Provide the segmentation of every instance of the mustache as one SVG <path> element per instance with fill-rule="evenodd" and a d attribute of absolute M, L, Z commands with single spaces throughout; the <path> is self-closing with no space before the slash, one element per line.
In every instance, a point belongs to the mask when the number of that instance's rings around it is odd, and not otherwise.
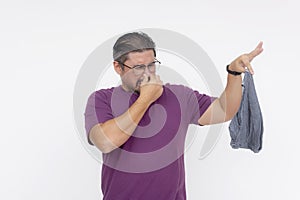
<path fill-rule="evenodd" d="M 143 80 L 144 79 L 139 79 L 136 83 L 136 87 L 139 87 L 141 83 Z"/>
<path fill-rule="evenodd" d="M 144 77 L 140 78 L 136 83 L 136 87 L 139 87 L 141 83 L 144 79 Z M 148 78 L 148 81 L 150 81 L 150 75 Z"/>

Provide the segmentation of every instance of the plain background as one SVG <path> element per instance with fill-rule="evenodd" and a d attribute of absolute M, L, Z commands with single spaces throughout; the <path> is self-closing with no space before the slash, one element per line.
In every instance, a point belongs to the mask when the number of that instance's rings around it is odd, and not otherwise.
<path fill-rule="evenodd" d="M 248 150 L 234 150 L 229 146 L 230 138 L 226 123 L 221 137 L 213 152 L 203 160 L 199 160 L 199 145 L 202 137 L 198 137 L 186 154 L 187 191 L 189 199 L 219 200 L 224 199 L 236 200 L 265 199 L 300 199 L 299 181 L 300 177 L 299 148 L 299 89 L 299 48 L 300 42 L 299 17 L 299 4 L 296 0 L 238 1 L 231 0 L 225 1 L 208 0 L 202 1 L 131 1 L 60 0 L 44 1 L 31 0 L 25 1 L 17 0 L 13 1 L 0 1 L 0 89 L 1 93 L 0 116 L 1 121 L 0 158 L 0 199 L 6 200 L 65 199 L 75 200 L 88 199 L 92 200 L 100 199 L 100 164 L 90 156 L 81 143 L 75 128 L 72 109 L 74 84 L 81 66 L 91 52 L 104 41 L 118 34 L 142 28 L 160 28 L 172 30 L 183 34 L 195 41 L 206 51 L 215 64 L 225 85 L 226 81 L 225 65 L 241 54 L 252 50 L 260 40 L 264 42 L 264 52 L 253 62 L 255 83 L 263 114 L 265 127 L 263 149 L 258 155 Z"/>

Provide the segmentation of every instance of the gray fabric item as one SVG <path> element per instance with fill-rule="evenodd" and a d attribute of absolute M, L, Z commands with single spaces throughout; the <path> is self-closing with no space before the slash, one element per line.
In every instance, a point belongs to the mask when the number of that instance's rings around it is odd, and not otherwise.
<path fill-rule="evenodd" d="M 258 153 L 262 147 L 263 125 L 263 119 L 256 92 L 252 75 L 248 72 L 246 72 L 243 81 L 243 91 L 241 104 L 239 110 L 230 123 L 229 128 L 231 139 L 230 146 L 235 149 L 242 148 L 251 149 L 254 153 Z"/>

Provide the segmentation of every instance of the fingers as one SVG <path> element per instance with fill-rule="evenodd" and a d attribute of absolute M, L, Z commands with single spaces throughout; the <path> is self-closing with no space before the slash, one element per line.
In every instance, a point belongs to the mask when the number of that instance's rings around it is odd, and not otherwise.
<path fill-rule="evenodd" d="M 246 55 L 248 56 L 245 56 L 249 58 L 247 60 L 244 56 L 244 59 L 242 59 L 243 64 L 244 64 L 252 75 L 254 74 L 254 71 L 250 63 L 254 58 L 260 54 L 263 50 L 262 45 L 263 47 L 263 42 L 261 41 L 254 50 L 247 54 Z"/>
<path fill-rule="evenodd" d="M 162 85 L 162 80 L 161 82 L 160 77 L 159 75 L 151 74 L 150 75 L 144 74 L 143 76 L 143 80 L 141 82 L 141 86 L 148 84 L 157 84 Z"/>
<path fill-rule="evenodd" d="M 250 62 L 263 51 L 262 44 L 263 46 L 263 42 L 261 41 L 254 50 L 247 54 L 249 57 Z"/>
<path fill-rule="evenodd" d="M 156 75 L 156 78 L 159 85 L 163 85 L 163 84 L 162 80 L 161 80 L 159 75 Z"/>
<path fill-rule="evenodd" d="M 252 67 L 248 58 L 244 57 L 242 60 L 243 63 L 245 67 L 244 69 L 244 73 L 245 72 L 247 68 L 248 70 L 253 76 L 254 72 L 254 71 Z"/>
<path fill-rule="evenodd" d="M 150 73 L 149 79 L 150 77 L 149 82 L 150 83 L 162 85 L 162 81 L 160 80 L 160 76 L 159 75 L 151 74 Z"/>
<path fill-rule="evenodd" d="M 234 71 L 241 72 L 245 72 L 248 68 L 248 70 L 253 76 L 254 72 L 254 71 L 250 63 L 251 61 L 263 51 L 262 44 L 263 46 L 263 42 L 260 42 L 254 50 L 247 54 L 244 54 L 235 59 L 230 65 L 231 66 L 231 70 Z"/>

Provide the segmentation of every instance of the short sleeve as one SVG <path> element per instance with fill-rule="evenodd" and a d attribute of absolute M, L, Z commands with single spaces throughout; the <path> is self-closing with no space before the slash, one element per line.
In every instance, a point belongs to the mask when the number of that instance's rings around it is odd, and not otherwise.
<path fill-rule="evenodd" d="M 92 127 L 99 123 L 104 123 L 104 122 L 113 118 L 112 111 L 110 104 L 109 96 L 105 90 L 101 90 L 94 92 L 89 96 L 86 107 L 84 115 L 85 117 L 85 128 L 87 136 L 88 142 L 92 145 L 91 141 L 89 139 L 89 134 Z"/>
<path fill-rule="evenodd" d="M 190 123 L 199 125 L 198 121 L 199 119 L 205 112 L 211 104 L 216 98 L 217 97 L 212 97 L 208 95 L 199 93 L 199 92 L 195 90 L 191 92 L 190 93 L 188 103 L 189 108 L 191 115 L 191 119 Z"/>

